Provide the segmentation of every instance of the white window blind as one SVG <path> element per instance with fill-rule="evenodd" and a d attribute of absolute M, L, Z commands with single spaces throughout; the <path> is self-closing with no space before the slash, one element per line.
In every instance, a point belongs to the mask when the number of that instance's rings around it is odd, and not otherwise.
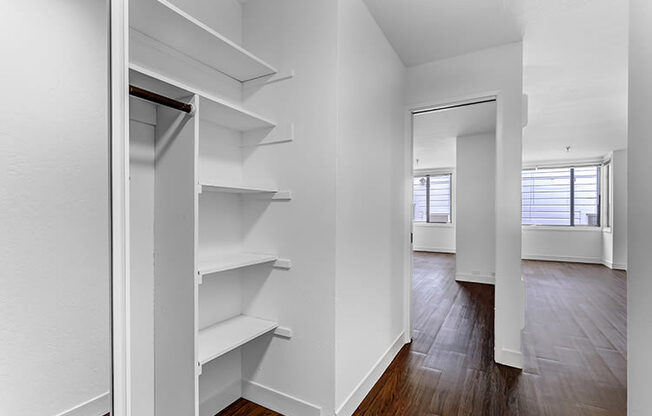
<path fill-rule="evenodd" d="M 444 223 L 450 223 L 452 219 L 451 216 L 451 174 L 444 174 L 442 175 L 430 175 L 418 176 L 413 178 L 413 204 L 414 210 L 413 217 L 415 222 Z"/>
<path fill-rule="evenodd" d="M 591 226 L 599 226 L 599 209 L 600 203 L 599 180 L 600 168 L 596 166 L 585 167 L 551 168 L 532 170 L 523 170 L 522 175 L 522 225 Z"/>

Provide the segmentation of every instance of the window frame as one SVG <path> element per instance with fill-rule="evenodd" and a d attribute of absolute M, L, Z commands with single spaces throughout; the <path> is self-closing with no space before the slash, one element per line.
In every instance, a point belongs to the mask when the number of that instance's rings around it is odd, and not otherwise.
<path fill-rule="evenodd" d="M 427 181 L 426 184 L 426 217 L 425 221 L 420 221 L 413 218 L 413 224 L 419 225 L 449 226 L 453 224 L 453 172 L 448 171 L 444 172 L 413 172 L 413 179 L 418 178 L 425 177 Z M 445 222 L 434 222 L 430 221 L 430 177 L 443 177 L 447 175 L 449 183 L 448 208 L 449 221 Z M 412 199 L 414 205 L 414 182 L 413 180 L 412 189 L 413 194 Z"/>
<path fill-rule="evenodd" d="M 521 197 L 521 226 L 531 228 L 564 230 L 562 229 L 575 230 L 601 230 L 604 228 L 603 221 L 603 182 L 602 178 L 604 163 L 598 162 L 586 164 L 555 165 L 547 166 L 522 168 L 521 173 L 521 179 L 524 172 L 548 169 L 569 169 L 570 194 L 569 197 L 570 201 L 569 206 L 569 225 L 551 224 L 523 224 L 523 198 Z M 576 225 L 574 212 L 575 204 L 575 169 L 593 167 L 597 169 L 596 179 L 597 201 L 597 225 L 582 224 Z M 523 187 L 521 182 L 521 195 Z"/>
<path fill-rule="evenodd" d="M 602 209 L 602 219 L 603 229 L 607 230 L 611 230 L 613 218 L 612 215 L 612 194 L 613 190 L 612 175 L 612 161 L 610 160 L 603 163 L 602 168 L 603 171 L 602 176 L 603 181 L 601 189 L 604 197 L 600 199 L 604 202 Z"/>

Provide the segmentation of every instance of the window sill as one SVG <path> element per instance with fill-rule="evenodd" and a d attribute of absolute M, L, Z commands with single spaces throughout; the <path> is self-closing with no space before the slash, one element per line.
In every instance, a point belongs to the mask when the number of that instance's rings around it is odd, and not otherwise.
<path fill-rule="evenodd" d="M 563 231 L 586 232 L 602 232 L 604 228 L 593 226 L 548 226 L 526 225 L 522 225 L 522 230 L 535 231 Z"/>
<path fill-rule="evenodd" d="M 454 227 L 453 223 L 435 223 L 417 222 L 413 222 L 414 227 L 418 227 L 431 228 L 429 227 L 438 228 L 452 228 Z"/>

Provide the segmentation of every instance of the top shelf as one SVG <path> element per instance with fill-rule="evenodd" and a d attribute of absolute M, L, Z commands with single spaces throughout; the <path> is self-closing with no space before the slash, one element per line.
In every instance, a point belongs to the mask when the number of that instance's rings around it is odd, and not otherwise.
<path fill-rule="evenodd" d="M 135 64 L 130 64 L 130 83 L 145 89 L 151 90 L 157 93 L 175 98 L 184 97 L 190 94 L 198 94 L 200 101 L 199 117 L 217 124 L 237 131 L 244 132 L 262 129 L 271 129 L 275 127 L 275 123 L 259 115 L 227 101 L 195 89 L 176 80 Z"/>
<path fill-rule="evenodd" d="M 165 0 L 138 0 L 130 2 L 130 27 L 175 49 L 202 63 L 207 65 L 241 82 L 247 81 L 279 72 L 273 67 L 193 17 L 189 15 Z"/>

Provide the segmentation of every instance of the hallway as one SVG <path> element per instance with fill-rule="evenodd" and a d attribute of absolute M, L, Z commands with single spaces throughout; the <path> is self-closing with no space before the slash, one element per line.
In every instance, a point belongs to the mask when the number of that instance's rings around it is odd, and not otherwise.
<path fill-rule="evenodd" d="M 413 343 L 404 347 L 383 376 L 357 410 L 354 416 L 405 415 L 414 416 L 491 415 L 626 415 L 626 273 L 597 265 L 532 261 L 523 261 L 523 272 L 527 293 L 526 327 L 524 333 L 525 358 L 523 372 L 497 365 L 493 361 L 493 287 L 479 284 L 460 284 L 454 281 L 455 255 L 416 252 L 414 259 L 414 323 Z"/>

